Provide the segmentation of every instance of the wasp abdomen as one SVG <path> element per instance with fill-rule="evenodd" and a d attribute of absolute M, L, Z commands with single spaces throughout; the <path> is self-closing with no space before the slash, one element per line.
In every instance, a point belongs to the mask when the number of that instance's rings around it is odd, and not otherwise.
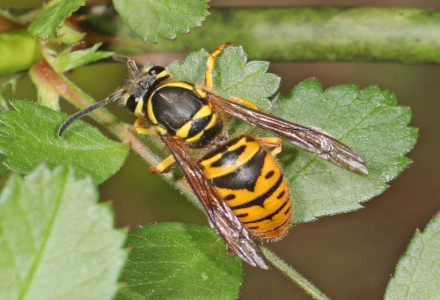
<path fill-rule="evenodd" d="M 206 177 L 212 181 L 217 190 L 235 214 L 252 235 L 269 239 L 281 237 L 289 227 L 291 218 L 291 203 L 288 185 L 276 160 L 257 140 L 250 136 L 241 136 L 232 140 L 205 156 L 200 162 Z"/>

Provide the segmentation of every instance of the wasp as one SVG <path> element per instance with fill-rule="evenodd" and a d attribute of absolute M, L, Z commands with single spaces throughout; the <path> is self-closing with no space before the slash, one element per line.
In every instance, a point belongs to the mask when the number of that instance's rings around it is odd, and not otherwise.
<path fill-rule="evenodd" d="M 157 134 L 170 151 L 170 155 L 157 165 L 149 169 L 154 172 L 168 172 L 173 164 L 177 163 L 182 171 L 187 183 L 191 188 L 204 208 L 210 224 L 225 241 L 229 249 L 247 263 L 253 266 L 268 269 L 268 265 L 254 238 L 272 240 L 282 237 L 290 226 L 292 206 L 287 182 L 275 157 L 281 150 L 281 139 L 310 152 L 341 167 L 360 174 L 368 174 L 367 168 L 363 160 L 354 150 L 330 136 L 312 129 L 288 121 L 262 111 L 250 101 L 236 97 L 226 100 L 213 92 L 213 73 L 216 59 L 230 43 L 224 43 L 208 56 L 204 85 L 200 86 L 173 79 L 171 73 L 162 66 L 153 66 L 139 70 L 135 62 L 127 58 L 118 58 L 127 64 L 130 73 L 130 77 L 127 85 L 117 90 L 102 101 L 72 115 L 60 126 L 58 133 L 60 137 L 72 122 L 105 105 L 120 99 L 125 107 L 137 117 L 133 129 L 139 134 Z M 225 142 L 225 114 L 242 120 L 250 124 L 263 129 L 277 136 L 260 138 L 247 134 L 240 135 Z M 197 160 L 190 155 L 191 149 L 213 149 Z"/>

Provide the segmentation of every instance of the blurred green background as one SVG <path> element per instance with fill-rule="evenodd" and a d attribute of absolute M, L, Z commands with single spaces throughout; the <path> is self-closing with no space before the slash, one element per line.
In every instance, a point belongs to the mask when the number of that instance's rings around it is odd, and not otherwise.
<path fill-rule="evenodd" d="M 392 182 L 389 189 L 385 193 L 365 204 L 365 208 L 353 213 L 323 218 L 315 222 L 293 226 L 284 240 L 268 245 L 271 249 L 311 281 L 332 299 L 382 299 L 388 282 L 394 271 L 395 266 L 417 228 L 423 230 L 424 226 L 440 208 L 440 159 L 439 155 L 440 141 L 440 65 L 415 65 L 391 63 L 275 63 L 271 64 L 270 72 L 278 74 L 282 79 L 281 92 L 286 93 L 297 83 L 307 78 L 315 77 L 322 83 L 324 88 L 340 84 L 357 84 L 361 89 L 373 84 L 396 93 L 400 105 L 410 106 L 414 112 L 411 125 L 420 128 L 420 139 L 414 150 L 407 155 L 415 161 L 402 175 Z M 148 167 L 132 152 L 129 159 L 119 173 L 100 186 L 101 200 L 113 202 L 118 227 L 130 226 L 167 221 L 180 221 L 207 224 L 205 216 L 182 196 L 167 185 L 158 176 L 148 173 Z M 245 278 L 240 299 L 311 299 L 276 270 L 265 271 L 245 266 Z M 106 62 L 84 67 L 67 75 L 98 100 L 102 99 L 123 82 L 127 71 L 123 64 Z M 243 1 L 239 5 L 353 5 L 353 1 Z M 356 5 L 440 7 L 439 1 L 356 1 Z M 28 78 L 22 78 L 13 98 L 35 100 L 35 91 Z M 135 118 L 114 104 L 110 109 L 130 124 Z M 161 57 L 154 55 L 153 62 L 166 64 L 177 58 L 168 54 Z M 210 5 L 227 6 L 237 5 L 236 1 L 212 1 Z M 76 110 L 69 105 L 63 104 L 63 110 L 69 112 Z M 206 45 L 206 49 L 213 49 L 218 45 Z"/>

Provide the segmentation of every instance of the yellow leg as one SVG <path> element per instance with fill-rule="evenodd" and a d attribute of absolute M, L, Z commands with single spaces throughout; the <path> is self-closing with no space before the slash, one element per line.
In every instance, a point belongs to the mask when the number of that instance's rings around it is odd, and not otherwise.
<path fill-rule="evenodd" d="M 134 131 L 139 134 L 153 134 L 154 132 L 154 130 L 152 130 L 152 127 L 144 124 L 144 120 L 142 118 L 138 118 L 133 125 Z"/>
<path fill-rule="evenodd" d="M 272 147 L 276 147 L 271 151 L 270 152 L 272 156 L 277 156 L 282 150 L 282 141 L 280 138 L 274 137 L 265 137 L 261 138 L 258 138 L 259 143 L 264 147 L 267 148 Z"/>
<path fill-rule="evenodd" d="M 233 96 L 230 99 L 231 102 L 237 103 L 251 108 L 256 110 L 260 110 L 258 106 L 251 102 L 247 100 Z"/>
<path fill-rule="evenodd" d="M 231 46 L 231 44 L 229 43 L 222 43 L 216 50 L 210 54 L 207 60 L 207 70 L 205 74 L 205 87 L 209 90 L 213 89 L 212 88 L 213 82 L 213 71 L 215 67 L 215 63 L 216 59 L 223 51 L 226 47 Z"/>
<path fill-rule="evenodd" d="M 185 176 L 184 178 L 183 176 L 182 180 L 187 187 L 188 189 L 192 190 L 192 188 L 189 184 Z"/>
<path fill-rule="evenodd" d="M 174 155 L 170 155 L 161 162 L 155 166 L 153 166 L 149 168 L 150 172 L 155 173 L 166 173 L 170 171 L 172 165 L 174 164 L 175 160 L 173 156 Z"/>

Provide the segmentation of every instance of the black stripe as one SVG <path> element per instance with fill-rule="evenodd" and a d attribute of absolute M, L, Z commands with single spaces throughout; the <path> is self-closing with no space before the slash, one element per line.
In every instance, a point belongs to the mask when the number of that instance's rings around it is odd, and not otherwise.
<path fill-rule="evenodd" d="M 196 141 L 192 142 L 189 143 L 189 147 L 192 148 L 201 148 L 205 146 L 217 137 L 221 135 L 223 124 L 222 118 L 218 117 L 214 125 L 214 126 L 209 129 L 204 131 L 203 135 Z M 211 115 L 211 120 L 213 117 L 216 113 L 215 112 Z M 215 154 L 220 153 L 218 152 L 220 151 L 216 150 Z M 208 122 L 207 126 L 210 123 Z"/>
<path fill-rule="evenodd" d="M 279 179 L 276 183 L 271 189 L 261 196 L 244 204 L 238 206 L 232 207 L 230 208 L 234 210 L 245 208 L 256 205 L 258 205 L 264 208 L 264 201 L 268 198 L 276 191 L 283 181 L 283 175 L 281 175 Z"/>
<path fill-rule="evenodd" d="M 198 134 L 205 129 L 210 120 L 210 116 L 207 116 L 205 117 L 193 119 L 191 121 L 191 125 L 187 138 L 190 138 Z"/>
<path fill-rule="evenodd" d="M 222 176 L 211 179 L 216 187 L 225 188 L 232 190 L 236 190 L 245 189 L 252 192 L 255 190 L 255 186 L 257 181 L 261 174 L 265 160 L 266 155 L 270 155 L 261 147 L 250 160 L 246 163 L 233 172 Z M 221 153 L 226 157 L 227 156 L 225 153 Z"/>
<path fill-rule="evenodd" d="M 277 197 L 277 199 L 281 199 L 284 195 L 285 194 L 285 190 L 283 190 Z"/>
<path fill-rule="evenodd" d="M 211 167 L 232 166 L 236 165 L 237 160 L 241 154 L 245 151 L 246 147 L 247 146 L 243 145 L 232 151 L 227 151 L 223 152 L 221 158 L 211 164 Z"/>
<path fill-rule="evenodd" d="M 291 213 L 292 206 L 291 205 L 285 213 L 285 215 L 287 215 Z M 292 201 L 290 199 L 289 197 L 289 201 Z"/>
<path fill-rule="evenodd" d="M 236 195 L 234 194 L 229 194 L 223 198 L 225 201 L 228 201 L 236 198 Z"/>
<path fill-rule="evenodd" d="M 284 226 L 285 226 L 286 222 L 290 222 L 290 220 L 288 217 L 282 224 L 270 230 L 262 232 L 258 232 L 258 235 L 263 235 L 267 233 L 274 232 L 272 231 L 276 231 L 280 228 Z M 250 228 L 249 226 L 248 228 Z"/>
<path fill-rule="evenodd" d="M 265 177 L 267 179 L 271 178 L 274 174 L 274 171 L 272 170 L 266 174 Z"/>
<path fill-rule="evenodd" d="M 241 223 L 244 224 L 248 224 L 260 222 L 266 220 L 272 219 L 272 217 L 278 214 L 286 205 L 289 201 L 291 199 L 287 198 L 285 202 L 274 212 L 260 219 L 251 221 L 243 222 Z"/>

